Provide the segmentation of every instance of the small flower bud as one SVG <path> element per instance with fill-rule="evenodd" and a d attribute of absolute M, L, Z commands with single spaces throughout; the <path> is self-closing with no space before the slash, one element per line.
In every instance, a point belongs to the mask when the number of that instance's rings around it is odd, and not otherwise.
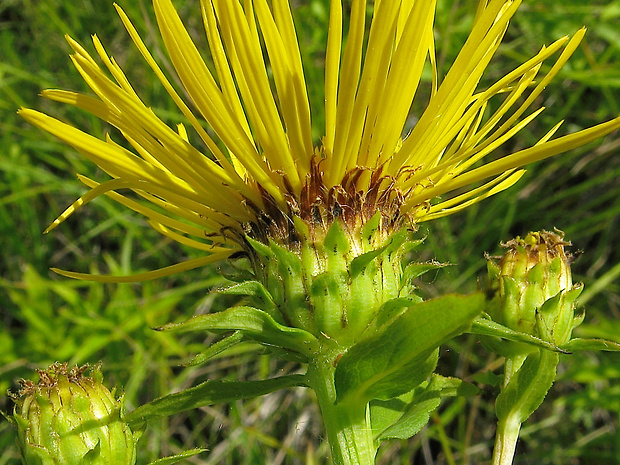
<path fill-rule="evenodd" d="M 574 314 L 575 301 L 582 289 L 582 284 L 573 285 L 570 267 L 572 256 L 566 253 L 564 247 L 571 243 L 564 241 L 562 231 L 553 232 L 530 232 L 524 239 L 518 237 L 502 245 L 508 249 L 497 264 L 489 260 L 488 267 L 492 285 L 496 293 L 489 312 L 495 321 L 514 330 L 532 335 L 557 345 L 562 345 L 569 341 L 573 329 L 581 322 L 581 317 Z"/>
<path fill-rule="evenodd" d="M 130 465 L 136 462 L 136 438 L 121 417 L 122 399 L 116 400 L 113 395 L 102 383 L 102 376 L 98 366 L 93 369 L 90 377 L 83 374 L 89 366 L 67 368 L 67 364 L 55 363 L 46 370 L 38 370 L 40 379 L 38 384 L 22 380 L 22 388 L 18 396 L 13 396 L 16 405 L 13 417 L 18 428 L 18 439 L 24 464 L 29 465 L 71 465 L 76 464 L 107 465 Z"/>

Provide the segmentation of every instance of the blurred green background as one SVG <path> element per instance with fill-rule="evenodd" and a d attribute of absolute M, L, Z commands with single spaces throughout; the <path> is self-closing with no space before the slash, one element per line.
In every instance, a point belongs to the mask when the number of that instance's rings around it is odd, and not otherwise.
<path fill-rule="evenodd" d="M 177 110 L 135 50 L 108 0 L 0 0 L 0 392 L 16 388 L 16 378 L 33 378 L 33 370 L 58 360 L 81 364 L 103 361 L 108 386 L 123 386 L 128 408 L 208 379 L 254 379 L 295 371 L 300 367 L 277 361 L 248 347 L 201 367 L 189 368 L 182 365 L 212 340 L 199 335 L 174 336 L 149 329 L 199 313 L 220 310 L 233 302 L 209 292 L 226 283 L 218 272 L 225 264 L 137 285 L 107 285 L 63 279 L 48 270 L 51 266 L 86 272 L 128 274 L 160 267 L 197 256 L 197 251 L 185 249 L 153 232 L 142 218 L 106 198 L 99 198 L 49 235 L 41 234 L 57 215 L 86 189 L 74 178 L 77 172 L 102 179 L 102 174 L 73 150 L 24 123 L 15 113 L 22 106 L 40 109 L 101 137 L 107 127 L 83 112 L 38 98 L 43 88 L 87 89 L 67 57 L 69 49 L 62 36 L 69 34 L 91 50 L 90 35 L 96 33 L 129 76 L 137 92 L 166 120 L 174 123 Z M 422 225 L 416 236 L 428 236 L 420 260 L 434 259 L 452 264 L 418 284 L 427 298 L 450 291 L 472 292 L 485 272 L 484 252 L 499 253 L 498 242 L 539 229 L 561 228 L 582 254 L 573 266 L 574 280 L 586 283 L 581 303 L 586 309 L 586 320 L 577 334 L 620 341 L 620 248 L 617 244 L 620 213 L 620 134 L 612 134 L 607 139 L 533 166 L 517 186 L 452 217 Z M 590 29 L 582 45 L 535 105 L 548 109 L 499 152 L 497 156 L 532 144 L 558 121 L 564 119 L 562 135 L 620 115 L 620 1 L 532 0 L 522 6 L 485 78 L 490 84 L 551 42 L 586 25 Z M 141 441 L 140 464 L 189 448 L 204 447 L 210 450 L 186 463 L 241 465 L 327 463 L 328 450 L 316 409 L 307 391 L 298 389 L 229 405 L 209 407 L 152 423 Z M 583 353 L 563 357 L 557 382 L 543 407 L 525 424 L 515 464 L 620 464 L 620 359 L 615 354 Z M 494 431 L 493 400 L 496 388 L 482 384 L 480 397 L 446 402 L 426 429 L 411 441 L 391 441 L 381 448 L 378 464 L 479 464 L 489 460 Z M 329 0 L 293 1 L 314 111 L 317 137 L 321 132 L 322 65 Z M 436 22 L 436 43 L 440 75 L 444 75 L 464 41 L 476 9 L 476 1 L 439 0 Z M 440 373 L 471 378 L 476 374 L 498 371 L 502 361 L 489 354 L 470 336 L 453 341 L 441 352 Z M 148 1 L 119 1 L 166 70 L 170 69 Z M 175 2 L 198 43 L 204 46 L 198 0 Z M 13 432 L 4 419 L 0 423 L 0 465 L 19 463 Z M 0 410 L 11 411 L 12 402 L 0 396 Z M 425 103 L 423 88 L 415 109 L 419 111 Z"/>

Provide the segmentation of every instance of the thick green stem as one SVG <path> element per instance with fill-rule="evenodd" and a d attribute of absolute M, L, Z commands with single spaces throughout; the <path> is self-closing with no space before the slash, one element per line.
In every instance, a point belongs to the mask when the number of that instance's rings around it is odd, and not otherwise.
<path fill-rule="evenodd" d="M 512 416 L 511 416 L 499 421 L 497 426 L 496 439 L 494 449 L 492 465 L 512 465 L 515 453 L 521 425 L 520 421 Z"/>
<path fill-rule="evenodd" d="M 497 427 L 495 444 L 494 448 L 492 465 L 512 465 L 515 453 L 521 426 L 521 423 L 516 415 L 508 415 L 507 417 L 499 419 Z M 526 359 L 526 355 L 518 355 L 513 357 L 507 357 L 505 362 L 504 369 L 505 370 L 503 387 L 505 388 L 514 375 L 521 367 Z"/>
<path fill-rule="evenodd" d="M 328 440 L 331 448 L 333 465 L 371 465 L 375 463 L 376 448 L 374 444 L 368 411 L 368 404 L 352 402 L 336 403 L 336 393 L 334 383 L 334 374 L 335 370 L 333 357 L 326 357 L 313 360 L 309 365 L 308 374 L 309 383 L 315 391 L 326 429 Z"/>

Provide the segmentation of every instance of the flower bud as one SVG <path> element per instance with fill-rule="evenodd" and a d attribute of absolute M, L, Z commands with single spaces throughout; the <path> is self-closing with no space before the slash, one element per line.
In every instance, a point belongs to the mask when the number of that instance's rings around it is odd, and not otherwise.
<path fill-rule="evenodd" d="M 582 289 L 582 284 L 573 285 L 570 267 L 572 256 L 566 253 L 564 247 L 571 243 L 564 241 L 562 231 L 553 232 L 543 231 L 529 233 L 524 239 L 518 237 L 503 245 L 507 250 L 496 265 L 491 259 L 488 263 L 489 274 L 495 295 L 489 313 L 495 321 L 514 330 L 532 335 L 556 345 L 562 345 L 569 341 L 573 329 L 582 321 L 582 315 L 574 316 L 575 301 Z"/>
<path fill-rule="evenodd" d="M 16 405 L 13 417 L 18 428 L 18 439 L 24 464 L 29 465 L 65 465 L 80 464 L 103 465 L 127 465 L 134 464 L 136 460 L 136 437 L 121 417 L 122 399 L 116 400 L 113 395 L 102 383 L 102 376 L 98 366 L 93 369 L 90 377 L 83 374 L 89 366 L 67 368 L 67 364 L 55 363 L 46 370 L 38 370 L 40 379 L 38 384 L 22 380 L 22 388 L 18 396 L 13 396 Z"/>

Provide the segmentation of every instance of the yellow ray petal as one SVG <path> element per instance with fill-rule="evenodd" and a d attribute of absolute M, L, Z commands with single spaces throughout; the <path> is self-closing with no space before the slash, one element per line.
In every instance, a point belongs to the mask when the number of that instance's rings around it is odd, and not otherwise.
<path fill-rule="evenodd" d="M 333 155 L 336 129 L 337 102 L 338 100 L 340 59 L 342 40 L 342 5 L 341 0 L 331 0 L 325 66 L 325 135 L 323 141 L 323 145 L 326 151 L 329 156 Z"/>
<path fill-rule="evenodd" d="M 342 159 L 340 163 L 346 172 L 358 165 L 366 165 L 367 159 L 366 154 L 371 138 L 379 138 L 383 135 L 378 131 L 381 127 L 376 124 L 377 113 L 369 113 L 369 106 L 372 99 L 375 103 L 382 100 L 390 68 L 395 38 L 398 19 L 399 7 L 398 2 L 384 2 L 379 6 L 375 4 L 370 30 L 367 49 L 364 59 L 362 72 L 353 104 L 346 142 L 345 151 L 340 155 Z M 377 158 L 372 159 L 372 166 Z M 360 159 L 365 161 L 360 163 Z"/>
<path fill-rule="evenodd" d="M 377 106 L 374 112 L 376 116 L 376 124 L 372 131 L 378 136 L 373 136 L 368 155 L 370 160 L 377 159 L 377 166 L 388 160 L 395 151 L 398 144 L 420 81 L 428 53 L 432 47 L 433 23 L 435 8 L 435 0 L 430 0 L 423 2 L 415 2 L 405 25 L 405 29 L 394 53 L 386 86 L 386 92 L 381 101 L 377 102 Z"/>
<path fill-rule="evenodd" d="M 152 280 L 163 277 L 201 267 L 228 258 L 231 254 L 237 251 L 232 251 L 218 252 L 207 256 L 189 260 L 159 269 L 125 276 L 98 275 L 68 271 L 55 268 L 51 268 L 52 271 L 60 275 L 74 279 L 108 283 L 132 283 Z"/>
<path fill-rule="evenodd" d="M 176 218 L 172 218 L 113 191 L 108 191 L 104 194 L 117 202 L 153 221 L 186 234 L 201 238 L 214 234 L 220 229 L 227 226 L 232 228 L 235 224 L 231 218 L 228 222 L 219 221 L 217 222 L 203 216 L 199 216 L 194 213 L 170 204 L 166 204 L 163 208 L 176 216 L 192 223 L 192 224 L 185 223 Z M 84 176 L 78 175 L 79 180 L 92 189 L 96 187 L 100 184 Z M 141 191 L 135 192 L 148 200 L 152 198 Z"/>
<path fill-rule="evenodd" d="M 497 48 L 506 30 L 508 22 L 518 6 L 519 1 L 505 3 L 501 0 L 493 0 L 484 11 L 476 25 L 440 87 L 399 151 L 395 156 L 394 163 L 401 166 L 434 165 L 443 152 L 443 147 L 435 144 L 437 138 L 441 137 L 451 130 L 459 133 L 455 126 L 470 104 L 472 96 L 483 73 Z"/>
<path fill-rule="evenodd" d="M 300 190 L 301 183 L 294 156 L 291 151 L 270 85 L 261 48 L 260 40 L 255 32 L 255 20 L 245 15 L 240 3 L 236 1 L 232 2 L 225 0 L 214 0 L 214 5 L 219 24 L 222 30 L 222 38 L 229 56 L 236 58 L 233 62 L 232 66 L 243 100 L 264 155 L 269 162 L 273 169 L 282 171 L 296 190 Z M 247 2 L 248 8 L 253 2 Z"/>
<path fill-rule="evenodd" d="M 268 6 L 266 0 L 255 0 L 256 14 L 262 31 L 269 57 L 283 120 L 285 125 L 291 151 L 297 163 L 300 178 L 305 177 L 309 170 L 310 161 L 313 151 L 311 132 L 309 103 L 307 98 L 305 80 L 299 54 L 298 43 L 295 35 L 289 8 L 282 0 L 276 1 L 274 7 L 278 13 L 278 25 Z"/>
<path fill-rule="evenodd" d="M 338 184 L 342 179 L 345 173 L 345 169 L 347 146 L 351 143 L 348 138 L 351 123 L 354 119 L 353 109 L 361 71 L 361 64 L 365 24 L 366 0 L 353 0 L 351 10 L 348 35 L 340 70 L 338 88 L 335 120 L 334 143 L 332 157 L 326 159 L 326 182 L 328 187 Z"/>
<path fill-rule="evenodd" d="M 129 19 L 122 9 L 117 5 L 115 5 L 118 13 L 130 36 L 146 61 L 182 113 L 189 120 L 201 139 L 223 168 L 230 173 L 227 159 L 213 140 L 207 133 L 191 110 L 188 107 L 177 93 L 153 58 Z M 234 184 L 247 198 L 251 198 L 254 202 L 260 202 L 252 190 L 246 188 L 243 182 L 237 182 Z M 242 112 L 235 112 L 236 118 L 244 128 L 250 138 L 250 132 Z M 238 159 L 231 153 L 233 159 L 233 171 L 241 177 L 245 174 L 245 169 L 239 169 L 240 165 L 234 163 Z M 231 178 L 234 178 L 231 173 Z"/>
<path fill-rule="evenodd" d="M 80 197 L 68 207 L 43 231 L 45 235 L 57 227 L 76 211 L 80 208 L 88 203 L 95 198 L 109 191 L 124 188 L 129 188 L 132 183 L 123 179 L 113 179 L 97 186 Z"/>
<path fill-rule="evenodd" d="M 199 250 L 211 253 L 213 253 L 224 250 L 229 250 L 215 246 L 211 243 L 200 242 L 177 233 L 164 225 L 153 220 L 149 220 L 149 225 L 159 233 L 183 245 Z"/>
<path fill-rule="evenodd" d="M 477 188 L 443 202 L 433 205 L 429 208 L 420 212 L 416 217 L 417 221 L 426 221 L 450 215 L 466 208 L 478 202 L 504 190 L 515 184 L 522 176 L 526 170 L 520 170 L 516 172 L 506 172 L 489 182 Z"/>
<path fill-rule="evenodd" d="M 169 0 L 155 0 L 154 4 L 160 30 L 170 57 L 188 93 L 205 119 L 234 155 L 238 158 L 254 179 L 258 182 L 278 201 L 283 202 L 283 198 L 279 187 L 274 179 L 269 168 L 258 153 L 254 143 L 248 136 L 235 116 L 234 110 L 229 107 L 209 70 L 205 64 L 182 23 L 176 11 Z"/>
<path fill-rule="evenodd" d="M 426 198 L 430 199 L 449 191 L 463 187 L 499 174 L 512 169 L 547 158 L 580 146 L 611 133 L 620 127 L 620 116 L 605 123 L 568 135 L 528 148 L 488 163 L 454 178 L 448 183 L 429 188 L 423 192 Z M 411 206 L 414 203 L 409 201 Z"/>

